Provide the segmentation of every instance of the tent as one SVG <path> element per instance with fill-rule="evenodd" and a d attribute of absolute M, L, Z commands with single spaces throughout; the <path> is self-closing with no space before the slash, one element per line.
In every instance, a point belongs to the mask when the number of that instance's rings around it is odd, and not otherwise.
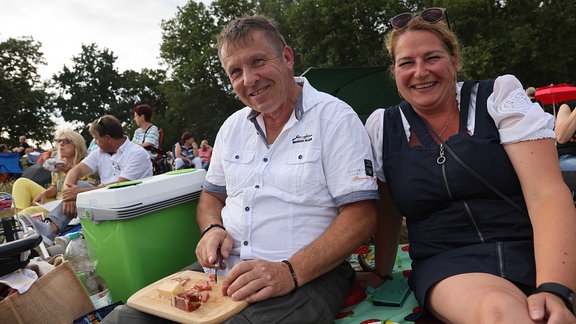
<path fill-rule="evenodd" d="M 365 122 L 369 115 L 377 108 L 386 108 L 401 102 L 395 83 L 390 77 L 388 71 L 388 67 L 355 67 L 333 68 L 318 68 L 312 67 L 307 69 L 301 76 L 306 77 L 310 83 L 318 90 L 331 94 L 348 103 L 358 114 L 361 120 Z"/>

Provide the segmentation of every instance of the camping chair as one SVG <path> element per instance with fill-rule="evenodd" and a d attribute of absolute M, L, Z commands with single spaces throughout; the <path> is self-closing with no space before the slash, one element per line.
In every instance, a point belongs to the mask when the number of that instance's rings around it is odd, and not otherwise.
<path fill-rule="evenodd" d="M 22 175 L 24 171 L 20 164 L 20 154 L 15 152 L 13 153 L 0 153 L 0 188 L 3 190 L 14 181 Z"/>
<path fill-rule="evenodd" d="M 172 166 L 168 160 L 168 155 L 161 148 L 162 143 L 164 135 L 162 127 L 158 129 L 159 135 L 158 148 L 151 148 L 150 151 L 157 154 L 157 158 L 152 160 L 153 170 L 154 175 L 162 174 L 172 170 Z"/>

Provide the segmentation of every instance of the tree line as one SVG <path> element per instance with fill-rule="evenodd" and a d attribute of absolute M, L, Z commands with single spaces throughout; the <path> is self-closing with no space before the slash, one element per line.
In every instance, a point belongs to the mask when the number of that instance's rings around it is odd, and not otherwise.
<path fill-rule="evenodd" d="M 117 58 L 112 49 L 101 48 L 96 44 L 83 44 L 79 54 L 72 57 L 70 66 L 66 65 L 48 80 L 41 80 L 37 67 L 46 63 L 39 43 L 29 36 L 0 40 L 0 122 L 2 129 L 0 142 L 15 146 L 19 135 L 25 135 L 38 143 L 52 140 L 56 126 L 49 116 L 58 116 L 75 125 L 80 133 L 90 140 L 86 125 L 103 114 L 113 114 L 122 121 L 127 133 L 131 136 L 136 126 L 132 123 L 132 108 L 139 103 L 150 103 L 155 110 L 152 122 L 165 130 L 164 148 L 168 149 L 177 141 L 183 131 L 191 131 L 198 141 L 206 138 L 212 143 L 221 124 L 232 112 L 244 105 L 235 98 L 226 75 L 220 65 L 215 48 L 216 35 L 230 19 L 246 14 L 264 14 L 275 19 L 296 55 L 295 74 L 299 75 L 310 67 L 348 67 L 387 66 L 391 63 L 383 43 L 388 20 L 396 14 L 431 7 L 443 7 L 447 9 L 449 24 L 461 40 L 464 66 L 460 79 L 485 79 L 508 73 L 515 74 L 525 85 L 537 87 L 559 83 L 575 84 L 576 60 L 572 34 L 576 26 L 576 7 L 571 0 L 457 0 L 432 1 L 364 0 L 360 1 L 326 0 L 216 0 L 208 5 L 190 0 L 187 4 L 176 9 L 173 18 L 161 22 L 162 40 L 159 56 L 167 68 L 119 71 L 115 64 Z"/>

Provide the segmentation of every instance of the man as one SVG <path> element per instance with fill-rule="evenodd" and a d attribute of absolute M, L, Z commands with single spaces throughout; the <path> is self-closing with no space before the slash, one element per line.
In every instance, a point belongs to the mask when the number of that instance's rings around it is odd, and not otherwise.
<path fill-rule="evenodd" d="M 534 87 L 529 87 L 525 90 L 527 95 L 530 99 L 532 103 L 537 103 L 542 109 L 543 107 L 543 106 L 542 102 L 538 99 L 535 98 L 536 90 Z"/>
<path fill-rule="evenodd" d="M 147 151 L 124 135 L 121 123 L 113 115 L 106 115 L 92 122 L 89 130 L 99 148 L 91 153 L 78 164 L 67 172 L 64 181 L 64 187 L 62 191 L 62 205 L 48 214 L 49 223 L 43 223 L 30 218 L 26 218 L 42 236 L 45 242 L 50 245 L 56 234 L 64 230 L 77 213 L 76 202 L 77 194 L 100 188 L 113 183 L 140 179 L 152 176 L 152 165 Z M 84 181 L 79 181 L 83 176 L 98 173 L 100 180 L 100 186 L 94 186 Z"/>
<path fill-rule="evenodd" d="M 19 136 L 19 144 L 18 146 L 13 148 L 11 151 L 20 153 L 20 155 L 21 157 L 25 155 L 25 150 L 30 147 L 28 143 L 25 141 L 27 140 L 26 136 L 22 135 L 23 136 Z"/>
<path fill-rule="evenodd" d="M 219 57 L 237 96 L 248 106 L 228 117 L 216 137 L 211 163 L 197 209 L 197 223 L 203 233 L 195 251 L 202 267 L 213 268 L 219 248 L 225 264 L 218 272 L 223 285 L 222 293 L 236 300 L 246 300 L 250 305 L 225 323 L 331 323 L 343 304 L 355 279 L 355 272 L 345 260 L 356 248 L 367 240 L 376 224 L 377 187 L 372 170 L 372 156 L 367 135 L 356 113 L 342 101 L 316 90 L 304 79 L 293 77 L 294 54 L 273 23 L 262 15 L 235 19 L 220 34 L 218 42 Z M 130 323 L 136 312 L 124 306 L 122 311 L 116 310 L 104 322 Z M 157 318 L 147 317 L 147 321 L 156 322 Z"/>

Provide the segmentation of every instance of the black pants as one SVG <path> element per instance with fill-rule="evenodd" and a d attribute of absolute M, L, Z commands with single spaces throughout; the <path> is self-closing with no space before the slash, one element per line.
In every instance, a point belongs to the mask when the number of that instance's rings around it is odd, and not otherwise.
<path fill-rule="evenodd" d="M 263 323 L 306 324 L 333 323 L 336 315 L 341 309 L 355 279 L 355 273 L 348 262 L 344 262 L 336 268 L 301 287 L 297 290 L 284 296 L 276 297 L 250 305 L 224 323 L 228 324 Z M 138 311 L 123 304 L 112 312 L 100 323 L 105 324 L 159 324 L 174 323 L 174 322 Z M 194 265 L 185 269 L 192 270 L 198 269 Z"/>

